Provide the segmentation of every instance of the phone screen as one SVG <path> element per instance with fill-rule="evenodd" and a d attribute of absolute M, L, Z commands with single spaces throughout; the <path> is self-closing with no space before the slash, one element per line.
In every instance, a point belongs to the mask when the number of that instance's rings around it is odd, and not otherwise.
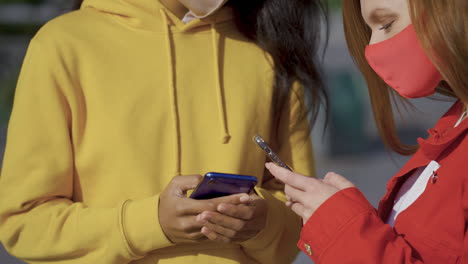
<path fill-rule="evenodd" d="M 205 174 L 204 178 L 190 195 L 189 197 L 193 199 L 210 199 L 224 196 L 229 195 L 241 193 L 250 193 L 254 188 L 257 183 L 257 178 L 252 176 L 233 174 L 211 172 L 206 174 Z"/>

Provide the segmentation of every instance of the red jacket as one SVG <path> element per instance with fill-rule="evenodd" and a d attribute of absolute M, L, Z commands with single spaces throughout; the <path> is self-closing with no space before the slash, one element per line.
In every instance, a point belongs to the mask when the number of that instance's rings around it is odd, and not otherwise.
<path fill-rule="evenodd" d="M 468 210 L 468 137 L 468 120 L 464 120 L 460 125 L 454 128 L 463 108 L 463 104 L 458 102 L 439 120 L 434 129 L 428 131 L 430 135 L 427 140 L 419 139 L 420 149 L 396 175 L 388 182 L 387 191 L 376 211 L 358 189 L 350 188 L 340 191 L 325 202 L 311 217 L 303 228 L 298 246 L 318 264 L 341 264 L 345 263 L 372 264 L 427 263 L 439 264 L 468 263 L 468 237 L 467 232 Z M 394 198 L 403 182 L 414 169 L 425 166 L 434 159 L 441 165 L 437 172 L 438 179 L 429 181 L 424 192 L 414 203 L 398 215 L 394 227 L 384 223 L 393 207 Z"/>

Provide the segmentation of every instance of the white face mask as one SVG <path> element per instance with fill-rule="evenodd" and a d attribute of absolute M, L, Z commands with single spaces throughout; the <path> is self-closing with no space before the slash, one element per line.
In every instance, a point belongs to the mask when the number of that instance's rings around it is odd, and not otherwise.
<path fill-rule="evenodd" d="M 195 17 L 199 18 L 203 18 L 208 16 L 212 14 L 221 8 L 228 0 L 180 0 L 178 1 L 182 4 L 193 13 Z"/>

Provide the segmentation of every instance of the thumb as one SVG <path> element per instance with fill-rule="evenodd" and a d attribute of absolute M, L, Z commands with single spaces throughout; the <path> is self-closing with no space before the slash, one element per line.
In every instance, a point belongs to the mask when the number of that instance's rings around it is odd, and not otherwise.
<path fill-rule="evenodd" d="M 187 175 L 183 176 L 178 176 L 174 177 L 169 186 L 169 187 L 172 191 L 170 192 L 179 196 L 186 196 L 187 191 L 196 188 L 196 187 L 202 179 L 203 177 L 200 175 Z"/>
<path fill-rule="evenodd" d="M 341 190 L 344 189 L 352 187 L 355 187 L 355 185 L 344 177 L 340 175 L 333 172 L 330 172 L 326 174 L 323 180 L 323 182 L 331 185 Z"/>

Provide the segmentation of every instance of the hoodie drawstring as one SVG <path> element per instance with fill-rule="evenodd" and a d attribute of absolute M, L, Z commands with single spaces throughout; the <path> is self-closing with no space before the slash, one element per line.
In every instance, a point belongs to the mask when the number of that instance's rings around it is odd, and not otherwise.
<path fill-rule="evenodd" d="M 170 97 L 172 108 L 172 117 L 174 122 L 175 134 L 175 147 L 176 149 L 175 154 L 176 156 L 175 163 L 176 161 L 175 168 L 176 169 L 175 174 L 176 176 L 181 175 L 181 139 L 180 122 L 178 105 L 177 98 L 177 92 L 175 84 L 175 74 L 173 52 L 170 30 L 170 27 L 167 15 L 162 8 L 161 11 L 165 26 L 166 48 L 167 55 L 168 61 L 168 77 L 170 89 Z"/>
<path fill-rule="evenodd" d="M 214 54 L 213 54 L 215 74 L 215 85 L 218 98 L 218 111 L 219 117 L 222 127 L 222 134 L 223 132 L 222 141 L 223 144 L 227 144 L 230 140 L 231 136 L 228 129 L 226 109 L 224 89 L 223 88 L 223 84 L 221 80 L 220 68 L 219 53 L 219 41 L 218 34 L 215 27 L 215 22 L 211 26 L 212 40 L 213 50 Z"/>
<path fill-rule="evenodd" d="M 162 9 L 160 10 L 165 26 L 166 48 L 168 63 L 168 77 L 170 89 L 170 96 L 172 108 L 172 116 L 174 123 L 175 132 L 176 132 L 175 138 L 176 174 L 174 175 L 181 175 L 181 138 L 180 117 L 177 96 L 177 90 L 175 84 L 175 73 L 174 62 L 173 45 L 171 38 L 170 26 L 168 17 L 165 11 Z M 215 22 L 211 26 L 211 30 L 213 50 L 213 55 L 215 74 L 215 86 L 217 94 L 217 99 L 218 113 L 221 125 L 222 134 L 222 144 L 226 144 L 230 142 L 231 136 L 229 132 L 226 111 L 225 96 L 221 76 L 219 56 L 219 42 L 218 33 L 215 27 Z"/>

